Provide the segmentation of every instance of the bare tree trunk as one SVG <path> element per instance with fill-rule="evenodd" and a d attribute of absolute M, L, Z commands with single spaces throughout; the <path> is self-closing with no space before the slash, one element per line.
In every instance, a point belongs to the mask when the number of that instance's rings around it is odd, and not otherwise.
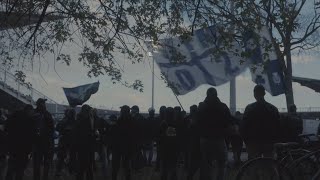
<path fill-rule="evenodd" d="M 290 49 L 289 47 L 288 49 L 285 53 L 286 59 L 286 63 L 285 78 L 285 83 L 286 91 L 285 93 L 286 97 L 287 109 L 289 110 L 290 105 L 294 104 L 293 90 L 292 85 L 292 61 Z"/>

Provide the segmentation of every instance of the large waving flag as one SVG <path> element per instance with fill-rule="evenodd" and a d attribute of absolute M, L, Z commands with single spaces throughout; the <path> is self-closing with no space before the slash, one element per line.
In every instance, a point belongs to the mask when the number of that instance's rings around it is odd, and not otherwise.
<path fill-rule="evenodd" d="M 207 28 L 196 30 L 191 38 L 187 40 L 183 40 L 177 37 L 166 39 L 161 39 L 156 45 L 151 42 L 146 42 L 148 49 L 152 54 L 154 59 L 157 63 L 169 86 L 177 95 L 183 95 L 194 90 L 199 86 L 203 84 L 218 86 L 226 83 L 243 72 L 249 67 L 251 67 L 252 78 L 255 83 L 262 84 L 269 93 L 273 95 L 278 95 L 284 93 L 283 76 L 280 68 L 279 61 L 274 50 L 274 48 L 271 44 L 271 37 L 267 28 L 262 28 L 259 35 L 264 42 L 268 41 L 268 47 L 262 48 L 262 42 L 256 43 L 258 41 L 251 41 L 250 37 L 245 39 L 245 43 L 233 42 L 227 46 L 221 43 L 221 36 L 214 25 Z M 250 44 L 250 42 L 254 43 L 253 47 L 242 48 L 240 44 Z"/>
<path fill-rule="evenodd" d="M 98 91 L 100 83 L 99 82 L 95 82 L 95 83 L 88 84 L 71 88 L 63 88 L 64 92 L 66 96 L 70 106 L 73 107 L 78 106 L 76 105 L 81 105 L 85 102 L 90 98 L 92 94 L 94 94 Z"/>
<path fill-rule="evenodd" d="M 251 70 L 252 81 L 256 83 L 264 86 L 264 87 L 271 95 L 276 96 L 285 93 L 284 77 L 283 72 L 281 69 L 280 62 L 277 55 L 272 42 L 271 41 L 271 35 L 267 27 L 263 27 L 259 32 L 258 40 L 251 36 L 247 37 L 246 45 L 247 51 L 252 52 L 250 57 L 248 61 L 252 61 Z M 253 43 L 258 41 L 260 43 Z"/>
<path fill-rule="evenodd" d="M 194 90 L 199 86 L 203 84 L 209 84 L 215 86 L 223 84 L 227 82 L 244 71 L 248 66 L 247 62 L 240 64 L 242 57 L 238 54 L 241 52 L 241 48 L 239 44 L 235 42 L 231 44 L 227 50 L 222 47 L 221 43 L 219 34 L 214 26 L 212 26 L 207 28 L 196 30 L 191 39 L 181 41 L 181 38 L 177 37 L 159 40 L 156 45 L 155 45 L 150 42 L 146 42 L 147 46 L 152 53 L 154 59 L 157 63 L 168 84 L 174 91 L 177 95 L 183 95 Z"/>

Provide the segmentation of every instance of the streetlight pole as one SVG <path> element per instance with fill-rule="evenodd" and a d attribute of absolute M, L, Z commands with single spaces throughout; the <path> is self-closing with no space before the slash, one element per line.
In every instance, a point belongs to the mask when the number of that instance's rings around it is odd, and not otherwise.
<path fill-rule="evenodd" d="M 233 115 L 236 111 L 236 76 L 234 77 L 230 80 L 230 110 Z M 230 0 L 230 10 L 233 15 L 234 13 L 234 4 L 233 0 Z M 232 27 L 232 31 L 234 31 L 234 27 Z"/>
<path fill-rule="evenodd" d="M 149 57 L 152 57 L 152 103 L 151 108 L 154 109 L 154 59 L 152 53 L 153 52 L 148 52 Z"/>

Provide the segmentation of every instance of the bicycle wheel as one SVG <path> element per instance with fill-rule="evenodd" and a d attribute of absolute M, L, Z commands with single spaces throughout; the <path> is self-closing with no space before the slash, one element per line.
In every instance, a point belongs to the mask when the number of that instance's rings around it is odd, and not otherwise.
<path fill-rule="evenodd" d="M 289 167 L 293 162 L 301 157 L 305 156 L 305 155 L 310 153 L 311 151 L 304 149 L 292 149 L 294 150 L 290 150 L 286 152 L 284 157 L 282 157 L 279 161 L 283 167 Z"/>
<path fill-rule="evenodd" d="M 288 167 L 289 171 L 291 172 L 294 177 L 294 179 L 312 179 L 315 174 L 316 174 L 320 167 L 320 150 L 318 150 L 310 153 L 296 160 L 289 166 Z"/>
<path fill-rule="evenodd" d="M 316 173 L 311 180 L 319 180 L 320 178 L 320 168 Z"/>
<path fill-rule="evenodd" d="M 243 165 L 239 170 L 236 176 L 236 180 L 291 180 L 292 178 L 291 174 L 287 171 L 285 167 L 281 166 L 281 164 L 271 158 L 267 158 L 259 157 L 261 158 L 257 158 L 250 160 Z"/>

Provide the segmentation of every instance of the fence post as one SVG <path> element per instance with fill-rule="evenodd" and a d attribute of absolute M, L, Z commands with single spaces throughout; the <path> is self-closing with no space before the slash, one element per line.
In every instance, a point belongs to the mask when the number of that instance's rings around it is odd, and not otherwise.
<path fill-rule="evenodd" d="M 3 84 L 4 90 L 6 88 L 6 84 L 7 76 L 7 71 L 8 70 L 4 69 L 4 86 Z"/>
<path fill-rule="evenodd" d="M 19 81 L 17 81 L 18 85 L 17 92 L 17 97 L 19 100 L 20 94 L 20 85 Z"/>
<path fill-rule="evenodd" d="M 32 105 L 33 101 L 33 88 L 31 88 L 31 95 L 30 102 Z"/>

